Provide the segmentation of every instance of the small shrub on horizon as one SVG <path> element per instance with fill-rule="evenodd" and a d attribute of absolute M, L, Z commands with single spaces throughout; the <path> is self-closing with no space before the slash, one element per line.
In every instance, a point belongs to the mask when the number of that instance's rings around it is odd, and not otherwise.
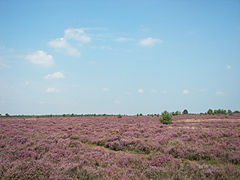
<path fill-rule="evenodd" d="M 188 114 L 188 110 L 186 109 L 184 109 L 182 113 L 182 114 L 186 115 L 184 114 Z"/>
<path fill-rule="evenodd" d="M 165 111 L 161 114 L 161 118 L 159 118 L 160 122 L 164 124 L 172 124 L 172 116 L 169 112 Z"/>
<path fill-rule="evenodd" d="M 122 116 L 120 114 L 116 117 L 121 118 L 122 118 Z"/>
<path fill-rule="evenodd" d="M 233 115 L 233 112 L 230 110 L 228 110 L 228 114 L 231 115 Z"/>
<path fill-rule="evenodd" d="M 211 115 L 212 113 L 213 115 L 213 110 L 211 109 L 210 108 L 207 112 L 207 114 Z"/>

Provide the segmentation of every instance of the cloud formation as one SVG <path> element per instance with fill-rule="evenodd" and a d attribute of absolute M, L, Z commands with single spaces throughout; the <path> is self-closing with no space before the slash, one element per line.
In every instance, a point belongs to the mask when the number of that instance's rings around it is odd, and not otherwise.
<path fill-rule="evenodd" d="M 143 93 L 145 91 L 142 89 L 138 89 L 137 92 L 139 93 Z"/>
<path fill-rule="evenodd" d="M 55 93 L 59 91 L 56 89 L 56 88 L 50 87 L 46 89 L 46 93 Z"/>
<path fill-rule="evenodd" d="M 73 56 L 79 57 L 81 54 L 78 48 L 84 44 L 91 42 L 91 38 L 85 33 L 83 29 L 71 28 L 70 29 L 66 29 L 64 32 L 64 37 L 58 38 L 49 42 L 48 41 L 48 45 L 55 49 L 56 51 L 61 52 L 67 53 L 68 55 Z"/>
<path fill-rule="evenodd" d="M 7 68 L 9 67 L 7 64 L 3 63 L 0 61 L 0 69 Z M 1 59 L 0 58 L 0 60 L 1 60 Z"/>
<path fill-rule="evenodd" d="M 63 73 L 59 72 L 54 72 L 56 73 L 46 75 L 45 78 L 46 79 L 60 79 L 64 78 L 64 77 Z"/>
<path fill-rule="evenodd" d="M 114 100 L 114 104 L 120 104 L 120 101 L 118 100 Z"/>
<path fill-rule="evenodd" d="M 184 95 L 189 94 L 189 90 L 185 90 L 187 89 L 183 90 L 183 93 Z"/>
<path fill-rule="evenodd" d="M 53 56 L 48 54 L 41 50 L 37 51 L 31 54 L 25 56 L 25 59 L 29 61 L 29 62 L 33 64 L 40 65 L 47 67 L 50 67 L 54 65 L 54 61 Z"/>
<path fill-rule="evenodd" d="M 221 91 L 217 91 L 216 94 L 219 95 L 223 95 L 225 93 Z"/>
<path fill-rule="evenodd" d="M 111 90 L 108 88 L 103 88 L 102 91 L 105 92 L 109 92 Z"/>
<path fill-rule="evenodd" d="M 139 44 L 142 46 L 154 46 L 156 44 L 161 44 L 162 42 L 163 41 L 159 39 L 155 39 L 151 37 L 148 38 L 144 39 L 143 39 L 139 41 Z"/>
<path fill-rule="evenodd" d="M 122 37 L 118 37 L 120 38 L 116 38 L 115 41 L 120 42 L 127 42 L 133 40 L 132 38 Z"/>

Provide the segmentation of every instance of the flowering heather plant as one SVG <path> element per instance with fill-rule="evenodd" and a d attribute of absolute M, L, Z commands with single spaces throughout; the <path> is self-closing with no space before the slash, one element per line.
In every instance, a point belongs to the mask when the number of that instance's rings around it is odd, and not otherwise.
<path fill-rule="evenodd" d="M 234 114 L 226 119 L 225 116 L 219 115 L 214 116 L 212 115 L 178 115 L 173 117 L 172 124 L 165 125 L 160 122 L 157 116 L 124 116 L 119 120 L 118 116 L 72 117 L 28 118 L 17 118 L 9 117 L 0 118 L 0 179 L 239 179 L 240 175 L 240 118 L 239 114 Z"/>

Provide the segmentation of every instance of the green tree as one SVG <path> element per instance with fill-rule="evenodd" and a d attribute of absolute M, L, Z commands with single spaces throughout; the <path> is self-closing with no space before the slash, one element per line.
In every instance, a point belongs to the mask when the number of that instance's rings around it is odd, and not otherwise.
<path fill-rule="evenodd" d="M 211 115 L 212 113 L 213 115 L 213 110 L 211 109 L 210 108 L 207 112 L 207 114 Z"/>
<path fill-rule="evenodd" d="M 228 114 L 231 115 L 233 115 L 233 112 L 230 110 L 228 110 Z"/>
<path fill-rule="evenodd" d="M 172 116 L 169 112 L 165 111 L 161 114 L 161 118 L 159 118 L 160 122 L 164 124 L 172 124 Z"/>
<path fill-rule="evenodd" d="M 182 113 L 183 114 L 188 114 L 188 110 L 186 109 L 184 109 Z"/>

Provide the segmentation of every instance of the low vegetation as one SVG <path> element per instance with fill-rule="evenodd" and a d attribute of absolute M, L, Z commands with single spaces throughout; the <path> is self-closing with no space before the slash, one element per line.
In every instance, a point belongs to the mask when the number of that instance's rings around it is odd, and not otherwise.
<path fill-rule="evenodd" d="M 167 124 L 172 124 L 172 114 L 168 113 L 170 112 L 165 111 L 161 114 L 161 118 L 159 120 L 162 122 L 160 123 Z"/>
<path fill-rule="evenodd" d="M 184 115 L 172 116 L 172 124 L 162 124 L 157 116 L 124 116 L 120 119 L 116 116 L 60 117 L 19 118 L 9 117 L 0 118 L 0 179 L 140 179 L 183 179 L 239 179 L 240 175 L 240 143 L 239 139 L 240 135 L 240 114 L 234 114 L 225 119 L 225 115 L 194 115 Z M 171 113 L 163 112 L 162 117 L 167 117 L 171 117 Z"/>

